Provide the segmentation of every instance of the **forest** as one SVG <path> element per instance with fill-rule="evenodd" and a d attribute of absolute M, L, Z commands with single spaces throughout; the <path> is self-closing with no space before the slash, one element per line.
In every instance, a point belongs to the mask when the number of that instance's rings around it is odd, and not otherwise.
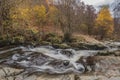
<path fill-rule="evenodd" d="M 110 5 L 103 5 L 99 6 L 99 11 L 96 10 L 92 5 L 88 5 L 83 2 L 79 0 L 78 1 L 72 0 L 57 0 L 59 1 L 53 0 L 35 0 L 37 1 L 31 0 L 0 0 L 0 42 L 1 46 L 12 44 L 48 44 L 49 42 L 58 43 L 66 42 L 68 43 L 75 40 L 74 34 L 75 35 L 83 34 L 91 36 L 99 40 L 119 40 L 119 34 L 120 30 L 119 25 L 120 27 L 119 20 L 120 15 L 116 14 L 119 13 L 119 4 L 115 4 L 118 2 L 115 2 L 112 4 L 116 6 L 111 11 L 115 14 L 113 15 L 112 16 L 110 9 L 109 10 Z M 114 16 L 118 15 L 117 16 L 117 17 Z"/>
<path fill-rule="evenodd" d="M 120 0 L 0 0 L 0 80 L 120 80 Z M 86 1 L 90 2 L 87 5 Z"/>

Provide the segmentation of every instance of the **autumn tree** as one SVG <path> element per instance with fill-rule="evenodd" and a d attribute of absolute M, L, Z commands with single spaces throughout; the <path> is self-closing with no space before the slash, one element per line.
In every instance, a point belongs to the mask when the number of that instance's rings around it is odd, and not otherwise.
<path fill-rule="evenodd" d="M 120 32 L 120 0 L 115 0 L 112 6 L 113 6 L 114 18 L 114 25 L 115 31 L 113 31 L 117 34 L 119 34 Z"/>
<path fill-rule="evenodd" d="M 59 10 L 54 6 L 53 5 L 49 7 L 49 13 L 47 17 L 48 17 L 48 23 L 50 23 L 50 24 L 54 29 L 55 34 L 56 33 L 59 25 L 59 20 L 58 22 L 59 19 L 58 18 L 59 14 Z"/>
<path fill-rule="evenodd" d="M 76 7 L 76 17 L 73 18 L 76 19 L 76 25 L 78 26 L 75 26 L 74 31 L 76 32 L 83 33 L 87 33 L 87 29 L 86 20 L 86 6 L 84 2 L 80 2 L 76 4 L 78 4 Z"/>
<path fill-rule="evenodd" d="M 25 28 L 25 26 L 29 26 L 30 21 L 29 23 L 31 15 L 31 8 L 28 6 L 23 6 L 25 7 L 18 6 L 20 7 L 14 8 L 14 11 L 12 11 L 11 16 L 11 17 L 14 23 L 13 26 L 20 27 L 20 26 L 24 26 Z"/>
<path fill-rule="evenodd" d="M 9 1 L 11 0 L 0 0 L 0 24 L 1 32 L 0 33 L 3 34 L 5 32 L 4 29 L 6 26 L 10 26 L 11 24 L 10 11 L 10 10 L 13 5 L 12 6 L 12 2 Z"/>
<path fill-rule="evenodd" d="M 95 8 L 91 5 L 87 5 L 86 8 L 84 16 L 85 18 L 85 23 L 87 27 L 87 33 L 90 35 L 92 35 L 94 30 L 95 22 L 96 16 L 96 12 Z"/>
<path fill-rule="evenodd" d="M 3 35 L 9 35 L 10 33 L 11 31 L 12 33 L 12 27 L 13 23 L 11 15 L 13 10 L 15 10 L 12 8 L 15 8 L 18 4 L 22 2 L 22 0 L 17 1 L 19 0 L 0 0 L 0 28 L 1 32 L 0 30 L 1 37 Z"/>
<path fill-rule="evenodd" d="M 109 8 L 108 6 L 102 6 L 100 12 L 98 14 L 96 21 L 96 26 L 98 33 L 99 34 L 101 39 L 102 39 L 112 34 L 114 29 L 113 26 L 113 19 L 110 13 Z"/>
<path fill-rule="evenodd" d="M 36 24 L 35 25 L 42 29 L 42 33 L 41 33 L 43 37 L 44 35 L 44 28 L 46 21 L 46 9 L 44 5 L 39 5 L 41 6 L 37 5 L 35 7 L 34 5 L 32 12 L 33 10 L 33 17 L 34 21 L 32 21 Z"/>
<path fill-rule="evenodd" d="M 66 42 L 70 42 L 72 34 L 73 34 L 73 30 L 76 25 L 77 20 L 76 22 L 75 18 L 76 20 L 76 13 L 75 15 L 76 11 L 75 13 L 75 8 L 77 5 L 76 0 L 59 0 L 58 5 L 58 7 L 57 7 L 59 10 L 60 11 L 59 16 L 59 22 L 62 30 L 64 34 L 64 39 Z"/>

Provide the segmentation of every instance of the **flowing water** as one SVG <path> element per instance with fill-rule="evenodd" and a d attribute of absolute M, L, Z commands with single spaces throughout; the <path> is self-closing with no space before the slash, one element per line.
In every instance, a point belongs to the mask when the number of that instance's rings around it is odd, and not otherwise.
<path fill-rule="evenodd" d="M 94 65 L 93 59 L 91 63 L 89 59 L 89 64 L 87 60 L 87 59 L 91 57 L 94 57 L 98 52 L 109 51 L 114 51 L 119 50 L 120 46 L 120 43 L 118 42 L 115 43 L 108 43 L 104 44 L 108 47 L 106 50 L 82 50 L 64 49 L 56 49 L 51 46 L 47 46 L 31 47 L 23 47 L 23 46 L 4 49 L 5 48 L 0 49 L 0 63 L 11 67 L 20 68 L 25 69 L 26 73 L 44 73 L 55 74 L 72 73 L 77 73 L 77 74 L 85 72 L 88 68 L 88 70 L 94 70 L 91 68 L 95 68 L 96 64 L 96 62 Z"/>

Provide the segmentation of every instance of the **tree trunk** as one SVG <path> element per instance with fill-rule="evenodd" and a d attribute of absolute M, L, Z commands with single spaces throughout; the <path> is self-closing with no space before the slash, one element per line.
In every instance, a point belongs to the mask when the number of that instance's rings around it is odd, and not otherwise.
<path fill-rule="evenodd" d="M 71 38 L 72 34 L 69 32 L 65 32 L 64 35 L 64 42 L 71 42 Z"/>

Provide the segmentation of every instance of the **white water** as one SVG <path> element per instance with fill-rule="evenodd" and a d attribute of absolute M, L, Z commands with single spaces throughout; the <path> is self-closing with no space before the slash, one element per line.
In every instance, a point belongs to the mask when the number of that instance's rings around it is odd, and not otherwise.
<path fill-rule="evenodd" d="M 23 54 L 19 54 L 19 52 L 18 52 L 12 56 L 11 57 L 11 58 L 6 59 L 6 62 L 4 63 L 11 65 L 20 66 L 26 69 L 27 71 L 32 73 L 37 72 L 41 72 L 53 74 L 59 73 L 58 74 L 73 72 L 76 73 L 83 73 L 85 70 L 85 68 L 82 63 L 78 63 L 77 61 L 82 57 L 85 56 L 83 57 L 93 56 L 97 54 L 97 52 L 101 52 L 105 50 L 100 51 L 98 50 L 78 50 L 76 51 L 72 49 L 64 49 L 66 50 L 60 49 L 54 49 L 53 47 L 49 46 L 42 46 L 40 47 L 32 48 L 28 47 L 30 48 L 22 47 L 18 47 L 10 49 L 4 51 L 0 51 L 0 54 L 6 53 L 10 51 L 12 52 L 13 51 L 17 51 L 17 49 L 22 49 L 20 50 L 24 53 Z M 114 51 L 120 49 L 116 46 L 120 46 L 120 43 L 114 43 L 116 44 L 110 43 L 109 44 L 105 45 L 109 47 L 107 51 Z M 110 45 L 115 45 L 115 47 L 111 48 Z M 85 62 L 84 59 L 83 61 Z"/>

